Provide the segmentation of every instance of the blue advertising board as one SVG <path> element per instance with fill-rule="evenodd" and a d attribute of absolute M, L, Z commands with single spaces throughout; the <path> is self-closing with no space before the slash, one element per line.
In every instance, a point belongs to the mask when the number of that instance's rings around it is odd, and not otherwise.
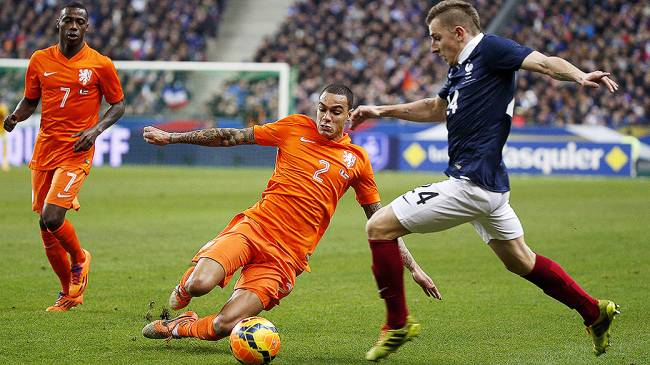
<path fill-rule="evenodd" d="M 574 175 L 635 176 L 631 150 L 631 145 L 625 144 L 578 142 L 508 142 L 503 151 L 504 162 L 509 172 L 542 175 L 560 174 Z M 447 145 L 446 141 L 424 141 L 406 137 L 401 139 L 399 143 L 398 170 L 437 171 L 441 172 L 445 170 L 448 162 Z"/>
<path fill-rule="evenodd" d="M 358 145 L 364 148 L 368 154 L 372 166 L 374 171 L 379 171 L 388 168 L 391 158 L 390 139 L 387 133 L 369 133 L 359 132 L 351 134 L 353 143 Z"/>

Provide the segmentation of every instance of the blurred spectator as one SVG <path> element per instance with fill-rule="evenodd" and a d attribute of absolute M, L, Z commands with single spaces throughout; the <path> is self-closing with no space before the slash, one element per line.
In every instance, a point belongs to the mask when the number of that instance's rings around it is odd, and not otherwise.
<path fill-rule="evenodd" d="M 86 35 L 87 42 L 100 52 L 116 60 L 159 60 L 182 61 L 206 61 L 206 38 L 217 36 L 218 23 L 225 6 L 225 0 L 203 0 L 185 1 L 163 0 L 99 0 L 85 3 L 89 13 L 90 30 Z M 69 1 L 47 0 L 5 0 L 0 8 L 0 36 L 2 43 L 0 58 L 29 58 L 35 50 L 45 48 L 57 42 L 58 33 L 54 25 L 60 8 Z M 157 71 L 150 70 L 128 71 L 122 69 L 119 73 L 125 94 L 128 115 L 155 115 L 168 110 L 176 110 L 188 104 L 191 95 L 185 85 L 187 77 L 183 72 Z M 14 106 L 22 96 L 24 71 L 0 70 L 0 89 L 7 94 L 3 96 Z"/>
<path fill-rule="evenodd" d="M 291 7 L 289 15 L 274 36 L 265 40 L 258 50 L 255 60 L 259 62 L 287 62 L 299 71 L 298 85 L 295 91 L 297 112 L 311 115 L 321 88 L 327 83 L 343 83 L 351 86 L 359 104 L 392 104 L 421 98 L 433 95 L 444 81 L 448 66 L 430 54 L 430 46 L 425 19 L 431 4 L 430 0 L 333 0 L 327 1 L 303 0 L 297 2 Z M 486 26 L 498 11 L 502 1 L 474 1 Z"/>
<path fill-rule="evenodd" d="M 520 115 L 527 124 L 560 125 L 578 124 L 607 125 L 613 127 L 630 124 L 649 124 L 650 96 L 650 3 L 642 1 L 636 2 L 617 0 L 598 1 L 588 0 L 571 1 L 557 0 L 538 0 L 523 2 L 517 7 L 515 16 L 505 29 L 504 35 L 547 54 L 565 58 L 584 70 L 602 70 L 612 73 L 612 78 L 621 86 L 617 93 L 611 94 L 603 87 L 596 89 L 581 89 L 574 84 L 558 86 L 560 82 L 528 72 L 519 72 L 516 102 Z"/>
<path fill-rule="evenodd" d="M 209 107 L 211 114 L 218 117 L 239 118 L 248 126 L 256 124 L 260 124 L 270 120 L 274 120 L 278 118 L 278 96 L 279 90 L 277 77 L 259 77 L 261 78 L 249 79 L 241 78 L 237 80 L 226 81 L 223 86 L 219 88 L 219 92 L 213 95 L 209 103 Z"/>
<path fill-rule="evenodd" d="M 217 26 L 225 4 L 225 0 L 202 0 L 186 1 L 164 0 L 99 0 L 84 2 L 89 12 L 89 23 L 92 28 L 86 35 L 87 42 L 102 53 L 115 60 L 147 60 L 206 61 L 206 38 L 217 36 Z M 0 36 L 2 43 L 0 50 L 0 58 L 29 58 L 34 50 L 45 48 L 57 42 L 57 31 L 54 25 L 60 8 L 69 1 L 49 0 L 4 0 L 0 9 Z"/>

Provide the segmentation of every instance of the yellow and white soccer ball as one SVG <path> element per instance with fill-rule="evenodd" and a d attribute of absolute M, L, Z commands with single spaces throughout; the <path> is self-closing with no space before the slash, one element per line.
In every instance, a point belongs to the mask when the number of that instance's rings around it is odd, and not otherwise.
<path fill-rule="evenodd" d="M 235 358 L 242 364 L 268 364 L 275 358 L 280 349 L 280 338 L 277 329 L 271 322 L 264 318 L 260 317 L 250 317 L 242 320 L 234 327 L 230 335 L 230 348 Z"/>

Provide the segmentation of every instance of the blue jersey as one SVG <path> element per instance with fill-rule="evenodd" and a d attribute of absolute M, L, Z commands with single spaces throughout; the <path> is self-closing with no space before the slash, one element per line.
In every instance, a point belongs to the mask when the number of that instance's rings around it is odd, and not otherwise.
<path fill-rule="evenodd" d="M 511 40 L 493 35 L 481 34 L 468 43 L 459 56 L 459 63 L 449 69 L 448 78 L 438 95 L 448 101 L 447 114 L 449 165 L 445 172 L 449 176 L 468 179 L 485 189 L 496 192 L 507 192 L 510 188 L 506 168 L 502 160 L 502 150 L 509 134 L 514 107 L 515 73 L 532 50 Z"/>

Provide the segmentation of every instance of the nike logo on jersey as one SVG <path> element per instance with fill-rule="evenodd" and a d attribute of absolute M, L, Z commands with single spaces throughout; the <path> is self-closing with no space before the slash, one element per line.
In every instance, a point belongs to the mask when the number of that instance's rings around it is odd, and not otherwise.
<path fill-rule="evenodd" d="M 45 72 L 42 74 L 46 77 L 47 77 L 54 74 L 59 73 L 57 72 Z"/>
<path fill-rule="evenodd" d="M 317 142 L 304 138 L 306 137 L 302 137 L 301 136 L 300 141 L 310 143 L 315 143 Z"/>
<path fill-rule="evenodd" d="M 73 196 L 71 195 L 66 195 L 59 193 L 57 193 L 57 197 L 60 198 L 68 198 Z"/>

